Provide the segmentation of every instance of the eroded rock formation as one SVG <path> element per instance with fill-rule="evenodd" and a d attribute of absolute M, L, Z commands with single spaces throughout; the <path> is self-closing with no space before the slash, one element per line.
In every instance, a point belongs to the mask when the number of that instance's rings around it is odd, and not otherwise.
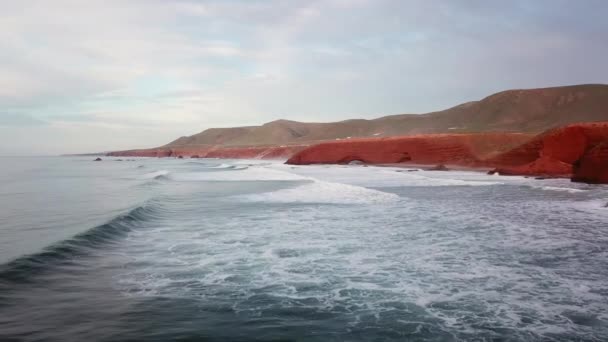
<path fill-rule="evenodd" d="M 532 135 L 516 133 L 479 133 L 477 134 L 434 134 L 372 139 L 354 139 L 328 142 L 315 145 L 303 150 L 292 157 L 286 162 L 290 164 L 346 164 L 355 160 L 371 164 L 387 164 L 402 163 L 436 165 L 440 164 L 470 166 L 482 166 L 481 161 L 496 154 L 522 144 L 531 139 Z"/>
<path fill-rule="evenodd" d="M 574 166 L 573 175 L 572 180 L 577 182 L 596 183 L 608 184 L 608 139 L 589 149 Z"/>
<path fill-rule="evenodd" d="M 212 128 L 191 136 L 183 137 L 159 148 L 113 152 L 107 155 L 117 156 L 272 159 L 288 159 L 291 164 L 348 163 L 373 164 L 399 163 L 475 167 L 485 167 L 501 174 L 549 177 L 570 177 L 574 180 L 595 183 L 608 183 L 607 167 L 608 121 L 608 85 L 577 85 L 571 86 L 522 90 L 509 90 L 491 95 L 483 99 L 462 104 L 445 110 L 417 115 L 404 114 L 387 116 L 371 120 L 358 119 L 326 123 L 308 123 L 284 120 L 277 120 L 258 126 L 223 128 Z M 570 124 L 579 120 L 589 122 L 582 124 Z"/>
<path fill-rule="evenodd" d="M 518 175 L 552 177 L 572 177 L 572 180 L 591 183 L 608 183 L 608 122 L 576 124 L 550 130 L 536 136 L 508 133 L 460 134 L 437 134 L 375 139 L 356 139 L 323 143 L 312 146 L 297 153 L 288 160 L 287 164 L 343 164 L 356 161 L 372 164 L 408 163 L 413 164 L 440 164 L 461 166 L 495 168 L 491 172 L 506 175 Z"/>
<path fill-rule="evenodd" d="M 608 139 L 608 123 L 599 123 L 574 124 L 551 130 L 539 135 L 530 141 L 508 152 L 487 160 L 488 165 L 495 166 L 498 173 L 512 175 L 528 175 L 560 177 L 568 177 L 573 176 L 573 180 L 586 178 L 585 173 L 589 175 L 596 164 L 601 164 L 602 155 L 599 148 L 597 152 L 592 152 L 599 144 Z M 579 176 L 574 175 L 576 169 Z M 608 159 L 604 159 L 605 164 Z M 581 167 L 584 163 L 586 167 Z"/>

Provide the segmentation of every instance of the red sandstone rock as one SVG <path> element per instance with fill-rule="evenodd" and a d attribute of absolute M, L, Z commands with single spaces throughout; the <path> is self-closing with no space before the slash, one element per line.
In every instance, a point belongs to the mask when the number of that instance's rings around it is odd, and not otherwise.
<path fill-rule="evenodd" d="M 112 156 L 135 156 L 156 157 L 185 156 L 207 158 L 288 159 L 288 164 L 346 164 L 354 161 L 371 164 L 404 163 L 434 165 L 440 164 L 475 167 L 491 167 L 501 174 L 552 177 L 566 177 L 573 175 L 573 180 L 594 183 L 608 183 L 608 122 L 597 123 L 576 124 L 550 130 L 534 137 L 528 134 L 510 133 L 446 134 L 432 134 L 385 138 L 352 139 L 326 142 L 311 146 L 301 145 L 241 147 L 199 146 L 180 146 L 176 147 L 125 151 L 108 153 Z"/>
<path fill-rule="evenodd" d="M 464 166 L 483 166 L 496 168 L 493 172 L 508 175 L 518 175 L 552 177 L 571 177 L 574 172 L 573 180 L 594 183 L 608 183 L 608 122 L 576 124 L 550 130 L 533 138 L 525 135 L 502 133 L 462 134 L 436 134 L 377 139 L 355 139 L 323 143 L 312 146 L 296 154 L 287 161 L 288 164 L 339 164 L 357 161 L 372 164 L 392 163 L 431 164 L 442 164 Z"/>
<path fill-rule="evenodd" d="M 449 171 L 449 167 L 448 169 L 444 164 L 439 164 L 435 166 L 427 169 L 425 170 L 432 171 Z"/>
<path fill-rule="evenodd" d="M 529 140 L 530 136 L 525 134 L 511 133 L 480 133 L 476 134 L 435 134 L 373 139 L 352 139 L 323 143 L 312 146 L 296 154 L 286 162 L 290 164 L 345 164 L 355 160 L 371 164 L 401 163 L 424 164 L 447 164 L 469 166 L 481 166 L 483 159 Z"/>
<path fill-rule="evenodd" d="M 493 171 L 497 172 L 502 175 L 518 175 L 533 176 L 556 177 L 571 177 L 573 165 L 547 156 L 543 156 L 532 162 L 523 165 L 499 167 Z"/>
<path fill-rule="evenodd" d="M 577 182 L 596 183 L 608 184 L 608 140 L 605 141 L 597 145 L 586 153 L 577 164 L 574 169 L 574 173 L 572 180 Z"/>
<path fill-rule="evenodd" d="M 530 141 L 512 150 L 497 156 L 486 161 L 488 165 L 495 165 L 498 173 L 511 175 L 537 175 L 557 177 L 567 177 L 572 175 L 574 165 L 579 164 L 584 155 L 602 141 L 608 139 L 608 122 L 598 123 L 576 124 L 550 130 L 536 137 Z"/>

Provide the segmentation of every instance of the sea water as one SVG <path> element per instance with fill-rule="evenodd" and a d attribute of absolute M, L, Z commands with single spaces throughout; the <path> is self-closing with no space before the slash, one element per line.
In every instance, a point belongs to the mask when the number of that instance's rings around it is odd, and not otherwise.
<path fill-rule="evenodd" d="M 0 340 L 5 341 L 543 341 L 608 341 L 608 224 L 608 187 L 571 183 L 566 180 L 540 180 L 465 172 L 424 171 L 401 168 L 353 166 L 289 166 L 279 162 L 201 159 L 105 159 L 94 163 L 91 157 L 40 157 L 36 158 L 0 158 Z"/>

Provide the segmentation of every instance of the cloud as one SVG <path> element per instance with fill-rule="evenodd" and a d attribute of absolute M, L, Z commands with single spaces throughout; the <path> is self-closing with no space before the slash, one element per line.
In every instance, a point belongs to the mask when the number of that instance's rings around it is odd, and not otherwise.
<path fill-rule="evenodd" d="M 26 114 L 2 113 L 0 113 L 0 126 L 30 126 L 38 126 L 47 125 L 48 123 L 42 120 L 37 119 Z"/>
<path fill-rule="evenodd" d="M 95 151 L 110 147 L 157 146 L 182 135 L 195 133 L 208 127 L 258 124 L 278 118 L 317 121 L 432 111 L 482 97 L 504 89 L 583 83 L 607 83 L 608 75 L 603 59 L 608 52 L 605 36 L 608 24 L 600 14 L 608 11 L 608 3 L 600 0 L 577 2 L 561 0 L 493 2 L 481 1 L 314 0 L 303 2 L 270 1 L 108 0 L 38 2 L 28 0 L 4 3 L 0 48 L 0 110 L 10 114 L 0 113 L 0 122 L 19 122 L 24 127 L 39 122 L 38 129 L 53 131 L 58 140 L 53 150 L 63 147 L 71 153 L 74 140 L 62 139 L 58 132 L 79 129 L 96 137 Z M 155 132 L 134 141 L 117 135 L 134 135 L 144 127 Z M 45 142 L 40 141 L 31 149 L 47 149 Z"/>

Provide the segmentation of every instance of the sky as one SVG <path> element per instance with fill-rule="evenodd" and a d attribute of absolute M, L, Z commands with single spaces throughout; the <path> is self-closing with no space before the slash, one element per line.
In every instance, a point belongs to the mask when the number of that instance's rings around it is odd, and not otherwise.
<path fill-rule="evenodd" d="M 278 119 L 321 122 L 404 113 L 422 113 L 448 108 L 463 102 L 477 100 L 501 90 L 589 83 L 608 83 L 608 0 L 514 0 L 506 1 L 464 0 L 200 0 L 40 0 L 0 0 L 0 155 L 29 155 L 94 152 L 160 146 L 180 136 L 195 134 L 207 128 L 255 125 Z"/>

